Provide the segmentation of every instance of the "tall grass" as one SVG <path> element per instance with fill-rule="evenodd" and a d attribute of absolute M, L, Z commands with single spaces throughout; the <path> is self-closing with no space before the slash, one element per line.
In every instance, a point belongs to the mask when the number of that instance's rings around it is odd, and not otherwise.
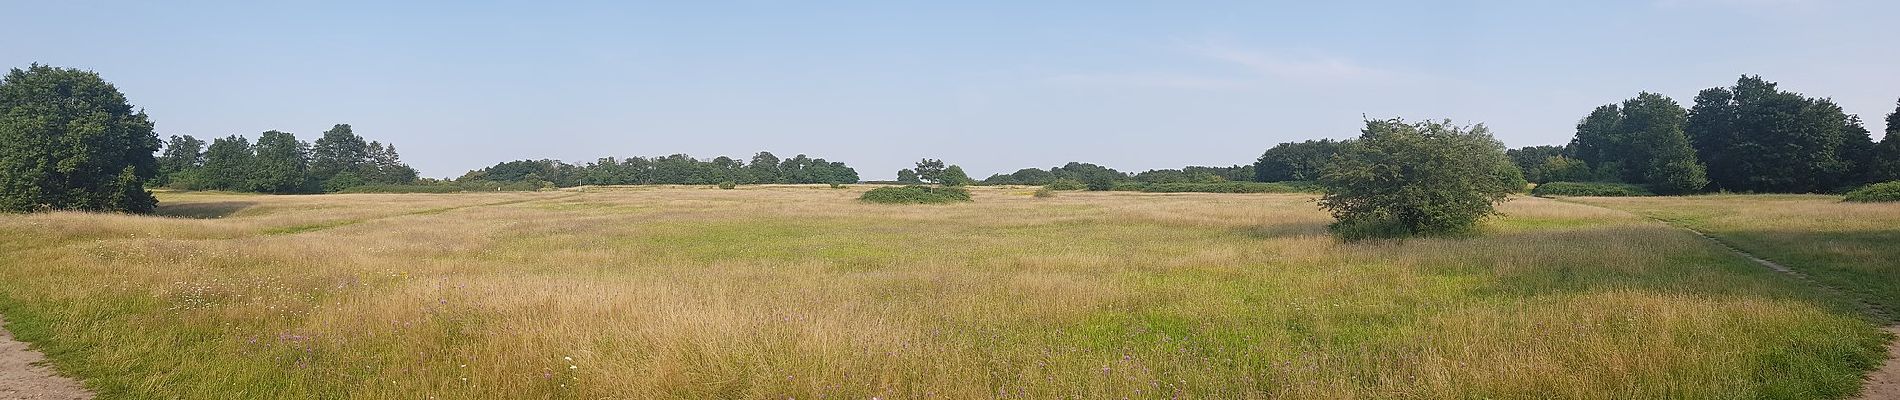
<path fill-rule="evenodd" d="M 1824 398 L 1844 396 L 1880 356 L 1884 337 L 1843 303 L 1711 248 L 1694 236 L 1615 211 L 1538 199 L 1515 200 L 1477 238 L 1341 244 L 1326 234 L 1327 217 L 1304 195 L 1225 195 L 1088 192 L 1036 199 L 1003 189 L 975 188 L 976 203 L 955 207 L 891 207 L 855 201 L 863 190 L 766 186 L 735 191 L 683 187 L 577 193 L 280 196 L 166 195 L 162 207 L 180 217 L 63 213 L 0 217 L 0 309 L 19 336 L 44 348 L 59 367 L 109 396 L 164 398 L 440 397 L 445 398 L 1050 398 Z M 269 232 L 337 221 L 352 222 L 290 233 Z"/>

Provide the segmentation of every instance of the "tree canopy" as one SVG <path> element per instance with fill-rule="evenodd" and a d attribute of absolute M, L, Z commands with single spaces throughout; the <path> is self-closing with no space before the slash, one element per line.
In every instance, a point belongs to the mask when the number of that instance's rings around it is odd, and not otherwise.
<path fill-rule="evenodd" d="M 1707 167 L 1711 188 L 1744 192 L 1819 192 L 1857 183 L 1871 163 L 1873 144 L 1866 129 L 1830 100 L 1812 98 L 1778 89 L 1776 83 L 1766 81 L 1757 76 L 1743 76 L 1732 87 L 1707 89 L 1699 93 L 1683 128 L 1698 157 Z"/>
<path fill-rule="evenodd" d="M 1504 153 L 1504 148 L 1482 124 L 1469 127 L 1454 126 L 1448 121 L 1409 123 L 1399 119 L 1368 120 L 1359 139 L 1345 142 L 1334 159 L 1323 166 L 1318 182 L 1326 189 L 1319 203 L 1337 219 L 1332 228 L 1347 240 L 1368 238 L 1461 233 L 1471 230 L 1481 219 L 1494 213 L 1495 205 L 1523 187 L 1521 173 Z"/>
<path fill-rule="evenodd" d="M 1343 146 L 1342 142 L 1325 139 L 1296 142 L 1281 143 L 1265 151 L 1254 164 L 1254 181 L 1264 182 L 1307 181 L 1319 179 L 1320 171 Z"/>
<path fill-rule="evenodd" d="M 675 154 L 661 157 L 601 158 L 591 163 L 576 165 L 550 159 L 508 161 L 464 174 L 457 181 L 543 182 L 550 186 L 665 184 L 713 184 L 730 181 L 740 184 L 770 184 L 855 183 L 861 179 L 856 171 L 845 164 L 800 154 L 791 158 L 781 159 L 769 152 L 759 152 L 747 163 L 731 157 L 722 156 L 707 160 L 700 160 L 685 154 Z"/>
<path fill-rule="evenodd" d="M 35 64 L 25 69 L 12 69 L 0 83 L 0 212 L 24 212 L 44 210 L 78 210 L 147 213 L 155 208 L 157 200 L 142 186 L 160 171 L 154 154 L 161 144 L 146 113 L 135 109 L 118 89 L 94 72 Z"/>

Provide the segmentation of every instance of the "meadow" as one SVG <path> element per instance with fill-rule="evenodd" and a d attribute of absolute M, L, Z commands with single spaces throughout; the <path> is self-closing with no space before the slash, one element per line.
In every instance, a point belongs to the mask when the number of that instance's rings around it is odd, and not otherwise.
<path fill-rule="evenodd" d="M 1852 395 L 1891 339 L 1849 294 L 1827 291 L 1758 266 L 1683 230 L 1620 209 L 1697 226 L 1766 257 L 1819 268 L 1812 275 L 1891 303 L 1893 277 L 1893 230 L 1900 206 L 1841 203 L 1827 196 L 1720 196 L 1616 200 L 1515 198 L 1471 237 L 1344 243 L 1327 234 L 1329 219 L 1306 194 L 1067 192 L 1039 199 L 1026 187 L 973 187 L 974 203 L 881 206 L 855 200 L 869 186 L 767 185 L 721 190 L 704 187 L 588 187 L 546 192 L 276 196 L 163 192 L 158 216 L 57 212 L 0 217 L 0 311 L 12 331 L 104 397 L 135 398 L 1490 398 L 1840 398 Z"/>

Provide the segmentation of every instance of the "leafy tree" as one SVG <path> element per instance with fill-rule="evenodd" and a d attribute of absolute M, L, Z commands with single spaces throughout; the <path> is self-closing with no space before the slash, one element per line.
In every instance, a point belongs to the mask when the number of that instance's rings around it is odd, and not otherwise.
<path fill-rule="evenodd" d="M 1559 155 L 1549 157 L 1537 168 L 1545 181 L 1538 183 L 1557 182 L 1582 182 L 1594 180 L 1595 176 L 1588 165 L 1583 161 Z"/>
<path fill-rule="evenodd" d="M 922 183 L 921 179 L 915 171 L 910 169 L 900 169 L 897 174 L 897 181 L 901 183 L 911 184 Z"/>
<path fill-rule="evenodd" d="M 1778 89 L 1776 84 L 1754 76 L 1742 76 L 1733 87 L 1706 89 L 1699 95 L 1684 128 L 1699 157 L 1708 167 L 1712 187 L 1726 190 L 1752 192 L 1813 192 L 1833 189 L 1856 180 L 1857 157 L 1867 139 L 1852 138 L 1865 130 L 1853 128 L 1852 120 L 1833 101 L 1805 97 L 1799 94 Z"/>
<path fill-rule="evenodd" d="M 272 130 L 262 133 L 257 140 L 255 147 L 255 157 L 252 163 L 254 172 L 250 190 L 267 193 L 305 193 L 314 191 L 313 183 L 317 182 L 310 174 L 308 145 L 298 140 L 290 133 Z"/>
<path fill-rule="evenodd" d="M 1482 124 L 1466 128 L 1451 125 L 1449 121 L 1409 123 L 1399 119 L 1367 121 L 1359 139 L 1346 142 L 1332 162 L 1324 165 L 1319 181 L 1326 191 L 1319 203 L 1338 220 L 1331 227 L 1348 241 L 1366 238 L 1460 233 L 1470 231 L 1481 219 L 1494 213 L 1496 204 L 1505 200 L 1509 194 L 1522 188 L 1522 178 L 1513 162 L 1504 155 L 1503 147 Z"/>
<path fill-rule="evenodd" d="M 254 149 L 246 137 L 233 135 L 228 137 L 214 139 L 207 148 L 205 157 L 206 161 L 196 176 L 195 183 L 184 188 L 207 190 L 249 190 L 252 181 Z"/>
<path fill-rule="evenodd" d="M 146 114 L 133 108 L 121 92 L 94 72 L 33 64 L 26 69 L 12 69 L 0 82 L 0 212 L 26 212 L 46 209 L 132 212 L 139 213 L 153 211 L 157 201 L 142 185 L 156 176 L 159 170 L 154 154 L 160 143 Z"/>
<path fill-rule="evenodd" d="M 1625 140 L 1618 135 L 1616 128 L 1622 117 L 1621 109 L 1615 103 L 1597 107 L 1578 123 L 1576 134 L 1569 148 L 1573 157 L 1597 168 L 1596 173 L 1599 178 L 1609 180 L 1622 180 L 1622 170 L 1620 160 L 1621 154 L 1626 152 Z"/>
<path fill-rule="evenodd" d="M 1874 148 L 1868 162 L 1869 166 L 1867 173 L 1871 181 L 1882 182 L 1900 180 L 1900 105 L 1897 105 L 1895 111 L 1886 116 L 1886 125 L 1884 137 Z"/>
<path fill-rule="evenodd" d="M 943 173 L 946 168 L 943 160 L 925 158 L 916 163 L 914 170 L 919 180 L 928 183 L 942 183 L 944 178 Z"/>
<path fill-rule="evenodd" d="M 369 158 L 364 171 L 371 174 L 366 183 L 393 184 L 403 185 L 412 184 L 419 179 L 419 173 L 413 168 L 402 162 L 394 144 L 386 145 L 372 140 L 369 144 L 367 153 Z"/>
<path fill-rule="evenodd" d="M 973 184 L 976 182 L 969 177 L 961 167 L 957 165 L 949 165 L 940 175 L 941 182 L 938 182 L 945 186 L 964 186 Z"/>
<path fill-rule="evenodd" d="M 749 173 L 750 182 L 743 183 L 775 183 L 782 182 L 779 170 L 781 160 L 770 152 L 761 151 L 753 156 L 750 161 L 747 168 Z"/>
<path fill-rule="evenodd" d="M 362 176 L 370 162 L 369 146 L 365 139 L 353 133 L 351 124 L 336 124 L 315 141 L 310 151 L 310 173 L 318 180 L 327 180 L 338 173 L 349 172 Z M 262 145 L 263 140 L 260 136 L 259 144 Z"/>
<path fill-rule="evenodd" d="M 1543 167 L 1550 157 L 1561 156 L 1565 151 L 1565 147 L 1545 145 L 1543 146 L 1532 146 L 1507 150 L 1506 154 L 1524 173 L 1526 179 L 1531 182 L 1540 183 L 1551 181 L 1547 179 Z"/>
<path fill-rule="evenodd" d="M 1342 146 L 1343 142 L 1322 139 L 1299 142 L 1281 143 L 1263 153 L 1254 165 L 1253 180 L 1261 182 L 1302 181 L 1317 179 L 1322 168 Z"/>
<path fill-rule="evenodd" d="M 1622 116 L 1616 127 L 1616 136 L 1625 141 L 1624 152 L 1618 158 L 1625 169 L 1626 181 L 1650 184 L 1655 192 L 1665 194 L 1679 194 L 1699 191 L 1708 183 L 1704 168 L 1697 160 L 1694 152 L 1682 130 L 1686 113 L 1675 101 L 1659 94 L 1644 92 L 1622 104 Z"/>
<path fill-rule="evenodd" d="M 204 148 L 206 143 L 189 135 L 173 135 L 165 146 L 162 155 L 158 157 L 159 173 L 153 183 L 161 186 L 169 184 L 173 175 L 197 168 L 204 163 Z"/>

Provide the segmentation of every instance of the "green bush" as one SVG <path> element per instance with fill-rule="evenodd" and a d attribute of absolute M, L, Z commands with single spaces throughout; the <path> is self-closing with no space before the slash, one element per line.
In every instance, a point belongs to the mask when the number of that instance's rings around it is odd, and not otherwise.
<path fill-rule="evenodd" d="M 972 201 L 968 190 L 961 187 L 938 187 L 915 185 L 896 187 L 883 187 L 870 190 L 861 195 L 860 200 L 865 202 L 885 204 L 934 204 Z"/>
<path fill-rule="evenodd" d="M 1319 187 L 1308 182 L 1220 182 L 1216 183 L 1162 183 L 1145 185 L 1139 191 L 1155 193 L 1179 193 L 1188 192 L 1211 193 L 1296 193 L 1305 192 L 1312 193 L 1319 192 Z"/>
<path fill-rule="evenodd" d="M 833 189 L 842 189 L 846 188 L 846 186 L 840 183 L 832 182 L 834 183 L 829 183 L 829 187 Z"/>
<path fill-rule="evenodd" d="M 1323 169 L 1320 181 L 1327 191 L 1318 203 L 1338 220 L 1331 228 L 1345 240 L 1423 235 L 1446 235 L 1467 233 L 1473 230 L 1483 218 L 1496 213 L 1494 206 L 1524 186 L 1521 171 L 1505 154 L 1503 146 L 1481 125 L 1463 127 L 1452 125 L 1449 121 L 1410 123 L 1397 119 L 1366 121 L 1366 127 L 1358 139 L 1347 142 Z"/>
<path fill-rule="evenodd" d="M 1052 190 L 1083 190 L 1087 188 L 1085 184 L 1079 181 L 1065 178 L 1066 179 L 1057 179 L 1044 186 Z"/>
<path fill-rule="evenodd" d="M 1532 195 L 1542 197 L 1563 196 L 1608 197 L 1654 196 L 1653 193 L 1641 186 L 1623 183 L 1601 182 L 1551 182 L 1538 185 L 1531 191 Z"/>
<path fill-rule="evenodd" d="M 737 184 L 736 182 L 729 180 L 723 181 L 717 184 L 718 188 L 726 190 L 731 190 L 736 188 Z"/>
<path fill-rule="evenodd" d="M 1034 197 L 1039 198 L 1051 198 L 1056 196 L 1056 192 L 1054 189 L 1045 186 L 1037 189 L 1033 194 Z"/>
<path fill-rule="evenodd" d="M 1141 182 L 1117 182 L 1108 187 L 1107 191 L 1127 191 L 1136 192 L 1143 191 L 1149 184 Z M 1092 188 L 1089 190 L 1097 190 Z"/>
<path fill-rule="evenodd" d="M 1900 181 L 1891 181 L 1882 183 L 1868 185 L 1850 192 L 1845 197 L 1844 201 L 1855 202 L 1891 202 L 1900 201 Z"/>

